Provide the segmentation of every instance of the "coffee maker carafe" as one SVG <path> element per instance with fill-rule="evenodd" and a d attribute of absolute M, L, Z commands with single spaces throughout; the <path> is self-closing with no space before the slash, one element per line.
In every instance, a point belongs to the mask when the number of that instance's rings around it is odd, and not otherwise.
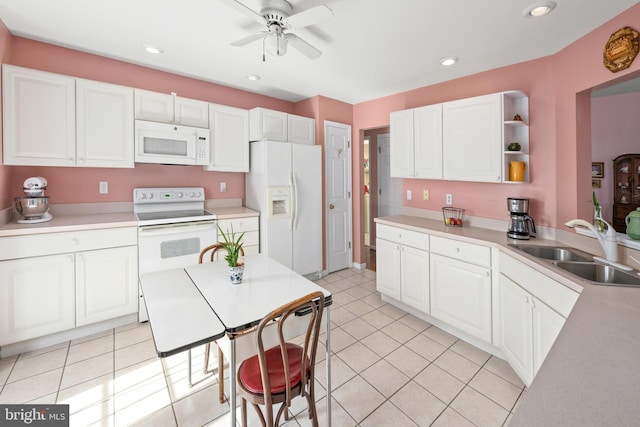
<path fill-rule="evenodd" d="M 527 240 L 536 235 L 535 224 L 532 218 L 528 215 L 529 205 L 529 200 L 521 198 L 507 198 L 510 215 L 509 227 L 507 233 L 508 238 L 523 240 Z"/>

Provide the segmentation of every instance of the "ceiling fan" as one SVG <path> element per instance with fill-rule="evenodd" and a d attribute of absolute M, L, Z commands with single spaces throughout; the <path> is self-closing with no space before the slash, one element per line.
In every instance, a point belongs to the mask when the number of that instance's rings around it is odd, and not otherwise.
<path fill-rule="evenodd" d="M 263 61 L 265 61 L 265 51 L 275 56 L 285 56 L 289 44 L 310 59 L 316 59 L 322 55 L 321 51 L 298 36 L 293 31 L 300 28 L 315 24 L 334 15 L 332 10 L 327 5 L 320 5 L 295 13 L 291 4 L 285 0 L 261 0 L 261 10 L 257 12 L 236 0 L 221 0 L 222 2 L 248 16 L 261 24 L 266 25 L 266 30 L 249 35 L 232 43 L 231 46 L 243 46 L 258 40 L 263 39 Z"/>

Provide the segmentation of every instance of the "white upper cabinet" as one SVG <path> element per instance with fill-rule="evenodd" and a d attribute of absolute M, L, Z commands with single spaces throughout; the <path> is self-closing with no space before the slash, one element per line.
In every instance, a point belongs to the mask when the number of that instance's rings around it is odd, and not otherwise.
<path fill-rule="evenodd" d="M 501 182 L 502 175 L 502 94 L 492 94 L 447 103 L 443 104 L 443 178 L 447 180 L 486 182 Z"/>
<path fill-rule="evenodd" d="M 139 89 L 135 89 L 135 119 L 154 121 L 165 123 L 172 123 L 189 126 L 209 128 L 208 102 L 179 97 L 172 94 L 166 94 Z"/>
<path fill-rule="evenodd" d="M 400 178 L 413 178 L 415 173 L 414 170 L 414 142 L 413 109 L 391 112 L 390 115 L 390 176 Z"/>
<path fill-rule="evenodd" d="M 315 145 L 315 119 L 289 114 L 287 115 L 288 127 L 288 141 L 292 143 L 310 145 Z"/>
<path fill-rule="evenodd" d="M 238 172 L 249 172 L 249 114 L 248 110 L 241 109 L 222 105 L 210 104 L 209 109 L 210 139 L 210 164 L 204 167 L 205 170 L 215 171 Z"/>
<path fill-rule="evenodd" d="M 278 111 L 258 107 L 250 110 L 250 141 L 268 140 L 310 145 L 315 145 L 315 119 L 293 115 Z"/>
<path fill-rule="evenodd" d="M 391 142 L 391 177 L 434 179 L 442 179 L 442 104 L 438 104 L 390 113 Z"/>
<path fill-rule="evenodd" d="M 518 91 L 509 91 L 394 112 L 390 113 L 391 153 L 391 177 L 437 179 L 482 182 L 529 182 L 529 133 L 528 126 L 529 108 L 527 95 Z M 510 178 L 512 162 L 523 162 L 516 164 L 521 168 L 523 163 L 525 172 L 521 181 Z M 520 150 L 508 150 L 513 142 L 519 143 Z"/>
<path fill-rule="evenodd" d="M 263 108 L 255 108 L 250 111 L 250 141 L 268 140 L 288 142 L 288 126 L 287 113 Z"/>
<path fill-rule="evenodd" d="M 133 114 L 133 88 L 65 76 L 46 72 L 5 65 L 3 69 L 3 137 L 4 164 L 13 165 L 105 167 L 132 168 L 134 151 Z"/>
<path fill-rule="evenodd" d="M 75 166 L 75 78 L 46 72 L 7 65 L 3 65 L 3 150 L 4 164 L 11 165 L 55 166 Z"/>
<path fill-rule="evenodd" d="M 134 168 L 134 143 L 133 88 L 82 79 L 76 79 L 76 135 L 77 155 L 76 162 L 78 166 L 94 167 Z"/>

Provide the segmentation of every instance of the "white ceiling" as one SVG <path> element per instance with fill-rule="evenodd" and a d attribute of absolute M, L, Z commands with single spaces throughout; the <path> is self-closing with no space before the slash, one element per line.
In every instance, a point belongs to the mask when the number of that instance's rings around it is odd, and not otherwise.
<path fill-rule="evenodd" d="M 295 13 L 322 4 L 329 5 L 335 16 L 316 25 L 297 30 L 296 34 L 321 50 L 323 54 L 319 59 L 310 60 L 290 47 L 286 57 L 267 56 L 266 62 L 262 62 L 262 43 L 258 41 L 243 47 L 232 47 L 230 43 L 263 28 L 245 15 L 216 0 L 0 0 L 0 18 L 13 34 L 250 91 L 294 102 L 314 96 L 321 95 L 353 104 L 520 62 L 554 54 L 639 1 L 635 0 L 556 0 L 558 5 L 550 15 L 537 19 L 525 18 L 521 11 L 538 0 L 290 0 Z M 460 57 L 459 63 L 445 70 L 437 60 L 450 55 Z M 165 49 L 162 55 L 151 55 L 141 49 L 142 44 L 152 44 Z M 260 11 L 260 0 L 241 0 L 248 7 Z M 245 78 L 249 74 L 259 74 L 262 80 L 254 82 Z"/>

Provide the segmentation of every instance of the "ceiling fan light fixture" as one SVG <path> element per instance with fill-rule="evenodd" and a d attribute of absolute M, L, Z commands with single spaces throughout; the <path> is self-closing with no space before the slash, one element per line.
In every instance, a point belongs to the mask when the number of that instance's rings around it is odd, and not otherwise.
<path fill-rule="evenodd" d="M 539 2 L 533 4 L 528 7 L 522 12 L 524 16 L 532 18 L 538 18 L 546 15 L 550 13 L 557 5 L 555 1 L 547 1 L 543 2 Z"/>
<path fill-rule="evenodd" d="M 442 66 L 448 67 L 453 65 L 458 62 L 458 58 L 457 57 L 449 56 L 450 57 L 445 57 L 440 59 L 439 62 Z"/>
<path fill-rule="evenodd" d="M 156 46 L 144 44 L 142 47 L 147 53 L 154 54 L 160 54 L 164 53 L 164 50 L 163 49 Z"/>
<path fill-rule="evenodd" d="M 265 41 L 265 48 L 268 53 L 273 56 L 284 56 L 287 52 L 287 40 L 283 33 L 279 33 L 281 34 L 267 35 Z"/>

